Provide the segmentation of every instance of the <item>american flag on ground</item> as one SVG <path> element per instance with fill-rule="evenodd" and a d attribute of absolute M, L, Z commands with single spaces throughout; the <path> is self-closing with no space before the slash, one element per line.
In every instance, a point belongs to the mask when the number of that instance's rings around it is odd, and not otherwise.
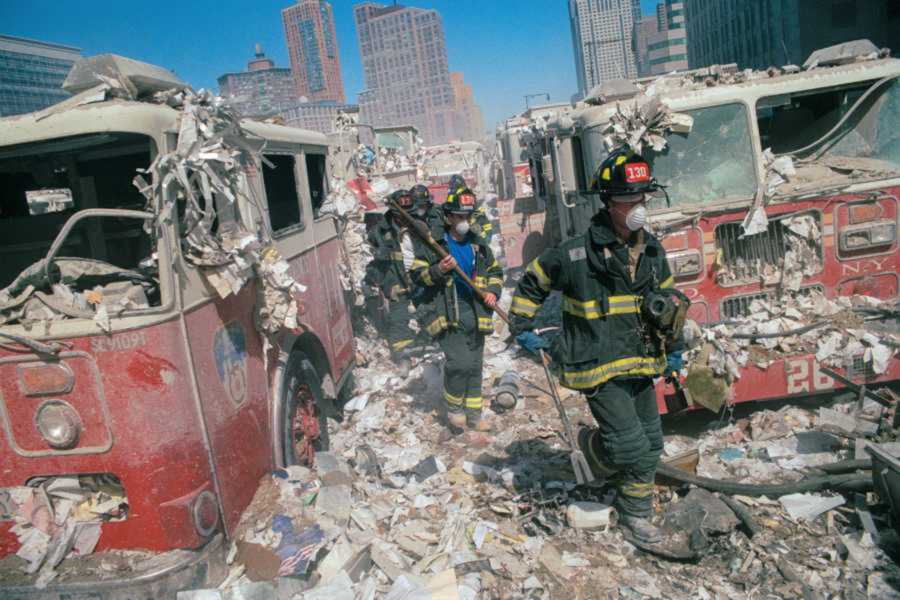
<path fill-rule="evenodd" d="M 306 574 L 310 562 L 314 558 L 324 539 L 324 532 L 317 524 L 296 535 L 293 531 L 285 532 L 276 553 L 282 560 L 278 576 L 300 576 Z"/>

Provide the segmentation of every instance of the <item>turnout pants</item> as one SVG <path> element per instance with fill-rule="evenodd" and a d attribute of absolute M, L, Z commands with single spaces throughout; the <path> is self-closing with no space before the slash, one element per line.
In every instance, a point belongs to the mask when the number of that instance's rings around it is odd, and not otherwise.
<path fill-rule="evenodd" d="M 408 309 L 410 301 L 407 295 L 403 294 L 396 300 L 388 300 L 388 306 L 386 316 L 386 335 L 391 351 L 393 357 L 397 358 L 403 350 L 412 344 L 414 339 L 415 335 L 409 325 L 410 318 L 410 314 Z"/>
<path fill-rule="evenodd" d="M 616 508 L 623 513 L 646 518 L 652 514 L 652 499 L 655 473 L 663 446 L 663 437 L 653 381 L 649 378 L 624 378 L 611 380 L 586 393 L 589 407 L 598 425 L 596 430 L 591 431 L 586 450 L 588 460 L 595 471 L 611 476 L 617 485 Z"/>
<path fill-rule="evenodd" d="M 468 411 L 480 413 L 483 405 L 481 390 L 482 386 L 483 356 L 485 335 L 478 331 L 478 321 L 471 301 L 459 299 L 459 322 L 441 335 L 438 340 L 444 355 L 444 397 L 449 411 Z"/>

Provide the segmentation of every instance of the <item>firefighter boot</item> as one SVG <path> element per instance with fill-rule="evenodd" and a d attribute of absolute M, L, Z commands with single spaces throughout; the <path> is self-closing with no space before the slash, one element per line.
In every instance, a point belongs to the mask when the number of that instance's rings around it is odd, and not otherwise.
<path fill-rule="evenodd" d="M 447 421 L 450 428 L 455 434 L 466 428 L 466 414 L 461 410 L 456 410 L 448 409 L 447 414 Z"/>
<path fill-rule="evenodd" d="M 661 542 L 663 538 L 662 530 L 653 524 L 648 518 L 622 513 L 619 517 L 619 524 L 630 532 L 636 540 L 649 544 L 653 544 Z"/>
<path fill-rule="evenodd" d="M 466 422 L 470 430 L 481 432 L 490 432 L 492 428 L 490 423 L 483 417 L 481 409 L 476 410 L 466 410 L 465 414 Z"/>

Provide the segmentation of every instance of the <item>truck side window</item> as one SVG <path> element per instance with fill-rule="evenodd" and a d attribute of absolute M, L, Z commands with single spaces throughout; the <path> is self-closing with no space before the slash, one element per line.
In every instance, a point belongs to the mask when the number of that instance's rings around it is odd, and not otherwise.
<path fill-rule="evenodd" d="M 584 166 L 584 157 L 582 143 L 580 137 L 576 136 L 572 138 L 572 145 L 573 159 L 577 190 L 584 191 L 588 189 L 588 183 Z"/>
<path fill-rule="evenodd" d="M 324 202 L 326 194 L 325 161 L 325 156 L 321 154 L 306 154 L 306 165 L 310 196 L 314 215 L 318 215 L 319 210 Z"/>
<path fill-rule="evenodd" d="M 268 155 L 264 157 L 273 164 L 274 168 L 263 163 L 262 168 L 264 184 L 271 225 L 274 233 L 280 232 L 297 225 L 301 224 L 301 211 L 295 173 L 295 158 L 291 155 Z"/>

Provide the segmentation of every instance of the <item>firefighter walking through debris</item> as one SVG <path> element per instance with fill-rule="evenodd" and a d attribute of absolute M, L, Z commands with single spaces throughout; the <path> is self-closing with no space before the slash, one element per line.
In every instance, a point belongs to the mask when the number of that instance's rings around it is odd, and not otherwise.
<path fill-rule="evenodd" d="M 546 251 L 528 265 L 511 305 L 512 328 L 522 345 L 534 350 L 550 345 L 532 330 L 535 314 L 552 289 L 563 293 L 563 328 L 558 359 L 561 364 L 560 381 L 564 386 L 584 392 L 598 428 L 583 428 L 577 441 L 595 474 L 616 483 L 620 523 L 642 542 L 653 543 L 661 540 L 660 530 L 650 522 L 655 472 L 664 441 L 652 378 L 681 368 L 681 332 L 663 340 L 643 308 L 649 296 L 666 298 L 673 282 L 663 247 L 644 227 L 646 220 L 645 194 L 659 189 L 644 158 L 623 149 L 611 153 L 597 171 L 595 185 L 606 206 L 594 216 L 587 232 Z"/>
<path fill-rule="evenodd" d="M 414 239 L 414 255 L 410 272 L 413 283 L 422 289 L 419 304 L 420 324 L 436 339 L 444 353 L 443 395 L 446 402 L 449 426 L 457 430 L 467 426 L 478 431 L 487 431 L 491 427 L 482 417 L 482 374 L 485 336 L 493 331 L 492 310 L 496 305 L 502 287 L 502 270 L 485 241 L 471 231 L 469 220 L 476 207 L 476 199 L 472 190 L 462 189 L 442 204 L 443 220 L 441 236 L 437 241 L 448 253 L 443 259 L 421 239 Z M 479 301 L 467 283 L 452 270 L 457 266 L 485 293 L 484 305 Z"/>
<path fill-rule="evenodd" d="M 391 352 L 392 359 L 403 377 L 407 375 L 410 369 L 409 351 L 414 344 L 416 336 L 409 324 L 410 319 L 411 283 L 403 261 L 400 244 L 405 232 L 405 225 L 392 210 L 388 210 L 381 221 L 372 228 L 368 235 L 368 240 L 373 250 L 373 259 L 367 266 L 364 282 L 371 296 L 375 298 L 377 302 L 386 304 L 384 330 Z M 404 209 L 412 210 L 414 203 L 411 194 L 404 190 L 398 190 L 391 195 L 391 200 Z"/>

